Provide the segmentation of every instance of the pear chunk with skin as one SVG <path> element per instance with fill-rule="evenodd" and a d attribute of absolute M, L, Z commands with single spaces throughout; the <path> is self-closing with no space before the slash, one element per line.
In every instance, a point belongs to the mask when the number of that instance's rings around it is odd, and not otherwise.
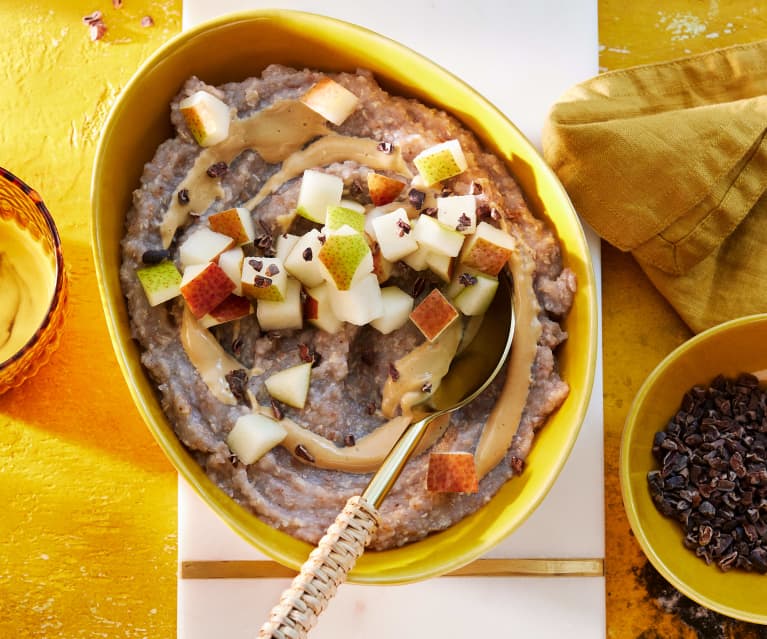
<path fill-rule="evenodd" d="M 341 124 L 355 111 L 360 99 L 353 93 L 337 82 L 327 77 L 323 77 L 298 99 L 304 104 L 337 126 Z"/>
<path fill-rule="evenodd" d="M 460 317 L 459 313 L 438 289 L 433 289 L 410 314 L 410 319 L 429 341 L 434 341 L 455 321 Z"/>
<path fill-rule="evenodd" d="M 337 176 L 308 168 L 303 174 L 298 197 L 296 209 L 297 214 L 311 221 L 321 224 L 325 223 L 327 208 L 331 206 L 339 206 L 343 190 L 343 180 Z"/>
<path fill-rule="evenodd" d="M 312 363 L 308 362 L 284 369 L 273 374 L 264 380 L 264 384 L 269 395 L 273 398 L 295 408 L 304 409 L 310 385 Z"/>
<path fill-rule="evenodd" d="M 171 261 L 165 261 L 137 269 L 136 273 L 148 300 L 151 306 L 156 306 L 176 297 L 181 293 L 180 288 L 182 277 L 175 264 Z"/>
<path fill-rule="evenodd" d="M 370 248 L 364 236 L 349 226 L 345 225 L 331 235 L 327 237 L 317 257 L 322 267 L 324 279 L 332 283 L 334 287 L 342 291 L 347 290 L 373 271 L 373 260 Z"/>
<path fill-rule="evenodd" d="M 456 258 L 442 254 L 433 252 L 429 252 L 426 257 L 426 264 L 428 268 L 445 282 L 450 282 L 452 278 L 455 264 Z"/>
<path fill-rule="evenodd" d="M 323 245 L 324 236 L 316 229 L 312 229 L 298 238 L 284 262 L 285 266 L 289 273 L 307 287 L 316 287 L 324 281 L 323 272 L 319 263 L 317 257 Z"/>
<path fill-rule="evenodd" d="M 424 245 L 423 246 L 419 245 L 415 251 L 403 257 L 402 260 L 406 265 L 415 271 L 425 271 L 428 267 L 428 260 L 430 253 L 429 247 Z"/>
<path fill-rule="evenodd" d="M 179 110 L 183 116 L 188 129 L 198 144 L 203 147 L 208 147 L 219 143 L 228 138 L 231 115 L 229 106 L 209 92 L 200 90 L 183 100 L 179 104 Z"/>
<path fill-rule="evenodd" d="M 348 290 L 339 290 L 330 284 L 328 290 L 332 309 L 339 319 L 359 326 L 364 325 L 383 315 L 384 311 L 381 290 L 377 277 L 373 272 L 363 278 Z"/>
<path fill-rule="evenodd" d="M 282 442 L 287 436 L 287 431 L 282 424 L 260 413 L 253 413 L 240 416 L 236 421 L 226 440 L 228 446 L 241 462 L 247 465 L 254 463 L 270 450 Z"/>
<path fill-rule="evenodd" d="M 213 261 L 206 264 L 197 264 L 188 266 L 184 272 L 180 286 L 180 290 L 191 313 L 198 320 L 215 308 L 233 292 L 235 285 L 225 272 Z"/>
<path fill-rule="evenodd" d="M 283 301 L 259 300 L 256 306 L 256 316 L 261 330 L 266 331 L 286 329 L 301 329 L 303 325 L 303 317 L 301 295 L 301 284 L 293 278 L 288 278 L 286 284 L 285 297 Z"/>
<path fill-rule="evenodd" d="M 406 185 L 399 180 L 382 174 L 371 171 L 367 175 L 367 184 L 369 193 L 371 200 L 375 206 L 382 206 L 393 202 L 400 194 Z"/>
<path fill-rule="evenodd" d="M 207 328 L 246 317 L 252 313 L 253 309 L 250 301 L 245 298 L 232 293 L 221 303 L 200 319 L 200 323 Z"/>
<path fill-rule="evenodd" d="M 484 314 L 490 305 L 497 290 L 499 282 L 497 278 L 486 275 L 481 272 L 474 276 L 466 275 L 463 288 L 453 299 L 454 306 L 465 315 L 470 316 L 480 315 Z"/>
<path fill-rule="evenodd" d="M 478 492 L 479 485 L 474 456 L 468 452 L 435 452 L 430 453 L 427 471 L 427 490 L 431 492 L 443 492 L 474 493 Z"/>
<path fill-rule="evenodd" d="M 242 207 L 237 207 L 211 214 L 208 218 L 208 223 L 211 229 L 214 231 L 231 237 L 236 245 L 242 245 L 251 242 L 255 239 L 255 228 L 250 211 L 246 208 Z"/>
<path fill-rule="evenodd" d="M 241 276 L 241 282 L 243 294 L 254 299 L 280 302 L 285 299 L 287 283 L 287 271 L 281 261 L 276 258 L 260 257 L 253 257 L 244 259 Z"/>
<path fill-rule="evenodd" d="M 460 256 L 460 261 L 463 265 L 474 268 L 495 277 L 507 263 L 516 248 L 515 240 L 506 232 L 493 226 L 486 222 L 482 221 L 477 226 L 476 232 L 467 239 Z"/>
<path fill-rule="evenodd" d="M 413 160 L 425 185 L 429 186 L 459 174 L 466 170 L 468 165 L 459 141 L 452 139 L 428 148 L 419 153 Z"/>
<path fill-rule="evenodd" d="M 418 244 L 414 236 L 412 224 L 404 208 L 399 208 L 394 211 L 375 218 L 372 223 L 376 238 L 383 257 L 392 262 L 399 260 L 418 249 Z"/>
<path fill-rule="evenodd" d="M 202 264 L 214 260 L 222 253 L 228 249 L 234 244 L 234 240 L 230 236 L 215 232 L 207 227 L 201 227 L 195 230 L 183 241 L 179 247 L 179 260 L 182 266 L 184 267 L 194 264 Z"/>
<path fill-rule="evenodd" d="M 321 330 L 331 334 L 337 333 L 342 327 L 343 323 L 336 315 L 331 305 L 329 289 L 331 284 L 324 282 L 318 286 L 307 290 L 304 303 L 304 317 L 308 322 Z"/>
<path fill-rule="evenodd" d="M 383 313 L 381 317 L 375 319 L 370 322 L 371 326 L 383 334 L 388 334 L 400 328 L 408 321 L 409 315 L 413 308 L 414 300 L 408 293 L 396 286 L 389 286 L 381 289 L 381 295 L 383 306 Z"/>
<path fill-rule="evenodd" d="M 441 223 L 466 235 L 474 234 L 476 227 L 476 197 L 473 195 L 456 195 L 436 198 L 437 208 L 437 218 Z"/>
<path fill-rule="evenodd" d="M 323 229 L 328 235 L 346 225 L 352 227 L 356 232 L 363 233 L 365 226 L 365 215 L 357 210 L 349 208 L 340 205 L 338 206 L 331 206 L 327 207 L 325 225 Z"/>
<path fill-rule="evenodd" d="M 301 236 L 289 233 L 279 234 L 275 243 L 275 257 L 281 260 L 285 263 L 289 254 L 300 238 Z"/>
<path fill-rule="evenodd" d="M 426 246 L 430 251 L 453 257 L 457 256 L 460 252 L 464 242 L 464 234 L 443 224 L 436 219 L 422 213 L 417 219 L 413 235 L 419 246 Z"/>
<path fill-rule="evenodd" d="M 237 246 L 221 253 L 218 258 L 217 263 L 235 284 L 234 294 L 242 296 L 241 276 L 244 257 L 244 253 L 241 247 Z"/>

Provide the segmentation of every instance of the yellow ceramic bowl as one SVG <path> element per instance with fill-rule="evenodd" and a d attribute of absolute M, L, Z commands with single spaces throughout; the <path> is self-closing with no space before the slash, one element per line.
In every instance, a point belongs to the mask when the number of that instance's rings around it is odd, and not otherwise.
<path fill-rule="evenodd" d="M 195 74 L 211 84 L 243 80 L 273 63 L 332 70 L 371 69 L 385 88 L 449 110 L 477 134 L 487 146 L 505 160 L 519 180 L 533 208 L 553 223 L 563 244 L 566 262 L 576 273 L 580 287 L 566 327 L 571 337 L 561 352 L 562 375 L 572 386 L 571 396 L 538 437 L 523 476 L 508 483 L 485 508 L 446 531 L 400 549 L 364 555 L 349 578 L 354 582 L 395 583 L 417 580 L 445 573 L 482 555 L 523 522 L 547 494 L 572 448 L 588 405 L 595 366 L 597 336 L 595 287 L 590 256 L 580 223 L 563 188 L 530 143 L 500 112 L 457 78 L 423 57 L 387 38 L 354 25 L 307 13 L 267 10 L 230 15 L 189 30 L 167 43 L 141 67 L 117 100 L 102 133 L 96 156 L 92 187 L 92 229 L 94 254 L 104 308 L 115 351 L 137 406 L 157 440 L 177 469 L 229 526 L 269 556 L 290 567 L 300 567 L 311 547 L 267 526 L 235 504 L 213 485 L 177 440 L 162 411 L 154 389 L 141 368 L 137 346 L 133 341 L 118 276 L 124 217 L 144 166 L 160 143 L 172 134 L 168 105 L 187 77 Z"/>
<path fill-rule="evenodd" d="M 767 338 L 767 313 L 730 321 L 703 332 L 683 344 L 664 359 L 644 382 L 629 412 L 622 437 L 620 460 L 620 475 L 624 505 L 632 528 L 641 547 L 656 569 L 677 589 L 701 605 L 726 615 L 755 623 L 767 624 L 767 576 L 736 570 L 724 573 L 714 565 L 709 566 L 683 546 L 683 532 L 677 522 L 662 516 L 651 501 L 646 477 L 649 470 L 658 467 L 651 453 L 654 434 L 663 429 L 679 408 L 684 393 L 695 384 L 706 384 L 719 374 L 735 376 L 743 372 L 757 372 L 767 370 L 767 351 L 762 346 Z"/>

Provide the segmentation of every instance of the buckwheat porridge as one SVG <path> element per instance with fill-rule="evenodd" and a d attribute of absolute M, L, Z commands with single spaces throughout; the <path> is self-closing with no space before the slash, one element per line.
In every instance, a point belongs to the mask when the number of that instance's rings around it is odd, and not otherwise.
<path fill-rule="evenodd" d="M 263 521 L 302 540 L 315 544 L 351 495 L 359 493 L 414 414 L 424 410 L 464 339 L 476 329 L 498 285 L 498 271 L 508 269 L 515 284 L 519 317 L 527 319 L 518 330 L 509 366 L 477 400 L 440 423 L 406 467 L 381 508 L 382 523 L 370 547 L 378 550 L 404 545 L 452 525 L 485 504 L 505 482 L 522 472 L 536 432 L 567 397 L 569 387 L 559 378 L 555 352 L 566 336 L 559 323 L 571 306 L 576 284 L 573 272 L 563 267 L 559 244 L 549 228 L 531 214 L 515 181 L 502 162 L 482 148 L 454 117 L 413 100 L 387 94 L 369 72 L 329 74 L 274 65 L 255 78 L 215 87 L 190 77 L 169 107 L 175 136 L 160 145 L 135 191 L 122 246 L 121 280 L 142 361 L 178 437 L 217 486 Z M 440 477 L 426 478 L 437 453 L 454 453 Z M 468 472 L 451 461 L 469 454 L 473 460 Z"/>

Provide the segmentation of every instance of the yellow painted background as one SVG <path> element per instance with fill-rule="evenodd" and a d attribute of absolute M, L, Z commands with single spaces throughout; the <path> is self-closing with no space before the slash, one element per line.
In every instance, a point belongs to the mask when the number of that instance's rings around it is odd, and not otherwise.
<path fill-rule="evenodd" d="M 116 364 L 102 316 L 89 244 L 89 180 L 98 133 L 113 100 L 140 62 L 181 27 L 181 0 L 124 0 L 121 10 L 104 0 L 0 0 L 0 163 L 39 190 L 59 224 L 70 278 L 71 303 L 61 347 L 36 378 L 0 398 L 0 637 L 174 637 L 176 625 L 176 476 L 136 413 Z M 644 562 L 623 514 L 617 477 L 618 444 L 623 420 L 633 397 L 647 373 L 690 333 L 630 258 L 603 245 L 605 442 L 608 633 L 609 638 L 696 637 L 695 633 L 677 619 L 660 611 L 647 597 L 635 575 Z M 638 2 L 599 0 L 600 67 L 605 70 L 664 60 L 717 47 L 767 37 L 767 10 L 754 0 Z M 103 41 L 91 43 L 82 16 L 101 9 L 109 29 Z M 765 636 L 743 625 L 724 624 L 727 637 Z M 152 27 L 140 26 L 145 14 L 155 19 Z"/>

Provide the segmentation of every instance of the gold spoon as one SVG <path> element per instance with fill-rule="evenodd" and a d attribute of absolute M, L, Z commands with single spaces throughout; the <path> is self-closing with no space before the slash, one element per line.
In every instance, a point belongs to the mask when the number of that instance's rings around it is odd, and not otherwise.
<path fill-rule="evenodd" d="M 318 617 L 363 552 L 379 524 L 378 509 L 433 421 L 468 404 L 487 388 L 503 367 L 511 347 L 515 326 L 513 299 L 508 275 L 502 270 L 497 292 L 475 336 L 458 354 L 431 400 L 431 411 L 407 428 L 370 481 L 362 495 L 351 497 L 342 511 L 304 563 L 300 572 L 272 610 L 269 619 L 261 628 L 258 638 L 293 639 L 305 638 Z"/>

